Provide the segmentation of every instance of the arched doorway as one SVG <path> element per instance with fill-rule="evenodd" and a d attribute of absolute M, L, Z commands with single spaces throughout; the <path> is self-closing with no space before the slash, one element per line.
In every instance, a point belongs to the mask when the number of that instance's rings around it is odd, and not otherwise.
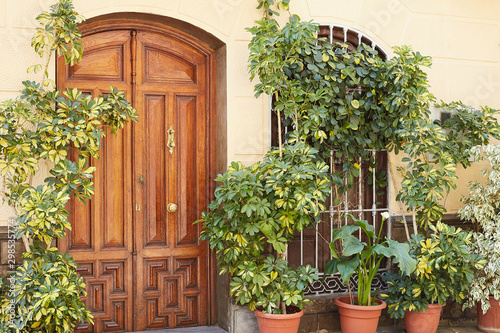
<path fill-rule="evenodd" d="M 198 240 L 200 226 L 191 224 L 199 217 L 211 198 L 215 168 L 215 52 L 213 48 L 196 38 L 177 29 L 147 20 L 106 18 L 82 25 L 84 52 L 82 61 L 72 68 L 66 66 L 61 58 L 57 65 L 58 90 L 76 87 L 84 92 L 95 96 L 108 93 L 110 84 L 124 92 L 139 113 L 139 122 L 130 124 L 117 136 L 110 134 L 102 140 L 101 159 L 90 161 L 97 169 L 94 180 L 95 197 L 85 205 L 75 200 L 69 206 L 72 230 L 60 245 L 61 251 L 68 251 L 81 266 L 79 272 L 85 279 L 88 294 L 85 300 L 95 319 L 94 325 L 84 324 L 76 332 L 142 331 L 147 329 L 170 328 L 211 324 L 213 317 L 213 267 L 207 245 Z"/>

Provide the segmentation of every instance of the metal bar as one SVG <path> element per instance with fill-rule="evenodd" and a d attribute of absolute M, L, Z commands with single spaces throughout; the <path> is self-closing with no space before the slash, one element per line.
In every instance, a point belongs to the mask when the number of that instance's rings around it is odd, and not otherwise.
<path fill-rule="evenodd" d="M 353 32 L 359 35 L 365 36 L 366 37 L 371 41 L 371 45 L 374 51 L 376 47 L 379 47 L 379 49 L 384 57 L 381 58 L 388 58 L 388 53 L 374 40 L 364 35 L 361 31 L 339 24 L 323 23 L 318 24 L 321 26 L 326 26 L 338 28 L 344 30 L 344 42 L 348 41 L 347 40 L 347 32 Z"/>
<path fill-rule="evenodd" d="M 330 213 L 330 242 L 334 241 L 333 240 L 333 235 L 334 215 L 334 208 L 333 187 L 334 187 L 332 184 L 331 188 L 330 201 L 330 205 L 329 209 Z M 334 152 L 332 149 L 330 152 L 330 173 L 334 173 L 335 171 L 334 158 Z M 334 258 L 331 254 L 331 250 L 330 252 L 330 260 Z"/>
<path fill-rule="evenodd" d="M 388 208 L 375 208 L 377 209 L 369 208 L 364 208 L 363 207 L 362 212 L 381 212 L 388 211 Z M 357 213 L 361 210 L 357 209 L 352 209 L 345 211 L 344 209 L 340 209 L 340 213 Z M 329 211 L 321 211 L 321 213 L 329 213 Z"/>
<path fill-rule="evenodd" d="M 348 201 L 348 194 L 346 190 L 344 193 L 344 210 L 343 210 L 346 214 L 349 212 Z M 344 186 L 347 186 L 347 178 L 345 174 L 344 174 L 343 178 L 343 182 Z M 345 224 L 347 225 L 348 221 L 347 215 L 344 215 Z"/>
<path fill-rule="evenodd" d="M 374 163 L 373 167 L 372 168 L 372 201 L 373 199 L 372 207 L 372 211 L 373 225 L 376 232 L 376 211 L 377 207 L 376 202 L 376 163 L 375 165 L 376 157 L 376 152 L 374 148 L 372 151 L 372 155 Z"/>
<path fill-rule="evenodd" d="M 388 211 L 392 213 L 391 200 L 391 194 L 390 187 L 391 181 L 390 183 L 391 176 L 389 162 L 389 158 L 387 155 L 387 163 L 386 167 L 387 173 L 386 171 L 387 177 L 387 189 L 386 193 L 388 202 Z M 392 217 L 393 216 L 391 213 L 391 219 L 389 222 L 388 220 L 387 229 L 387 238 L 392 239 Z M 389 152 L 387 152 L 388 156 Z"/>
<path fill-rule="evenodd" d="M 273 110 L 273 100 L 272 96 L 270 96 L 268 97 L 269 101 L 269 108 L 270 112 L 269 117 L 269 143 L 268 147 L 270 151 L 272 147 L 272 139 L 273 135 L 272 128 L 272 116 L 274 111 Z M 277 120 L 280 121 L 280 119 Z"/>
<path fill-rule="evenodd" d="M 360 156 L 358 159 L 359 170 L 358 185 L 358 211 L 359 209 L 358 218 L 360 220 L 362 220 L 363 211 L 362 198 L 362 181 L 363 177 L 362 168 L 362 160 Z M 359 238 L 360 240 L 362 236 L 361 229 L 359 229 Z"/>
<path fill-rule="evenodd" d="M 300 235 L 300 250 L 301 254 L 300 259 L 300 265 L 304 265 L 304 247 L 303 234 L 303 230 L 301 230 Z"/>
<path fill-rule="evenodd" d="M 319 249 L 318 242 L 319 244 L 318 237 L 318 233 L 319 233 L 317 228 L 316 227 L 315 238 L 315 268 L 319 269 Z"/>

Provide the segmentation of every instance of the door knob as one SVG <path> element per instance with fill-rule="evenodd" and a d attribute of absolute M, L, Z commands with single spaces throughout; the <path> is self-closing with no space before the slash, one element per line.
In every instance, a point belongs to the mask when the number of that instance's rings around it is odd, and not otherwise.
<path fill-rule="evenodd" d="M 167 207 L 167 211 L 171 213 L 173 213 L 177 211 L 178 207 L 175 203 L 168 203 Z"/>

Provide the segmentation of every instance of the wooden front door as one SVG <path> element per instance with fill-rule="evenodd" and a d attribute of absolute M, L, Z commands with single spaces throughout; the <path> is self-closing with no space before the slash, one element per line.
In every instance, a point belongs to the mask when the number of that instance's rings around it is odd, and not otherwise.
<path fill-rule="evenodd" d="M 125 92 L 139 114 L 139 123 L 130 123 L 116 136 L 110 134 L 102 139 L 101 158 L 90 162 L 97 167 L 94 181 L 96 194 L 86 206 L 74 199 L 69 206 L 72 229 L 60 245 L 61 251 L 68 251 L 80 265 L 79 272 L 85 279 L 88 294 L 85 301 L 95 318 L 95 325 L 83 324 L 76 332 L 142 331 L 147 329 L 170 328 L 209 324 L 209 270 L 207 245 L 199 241 L 200 226 L 193 223 L 205 208 L 210 197 L 213 162 L 213 85 L 211 81 L 214 68 L 212 50 L 194 39 L 177 31 L 134 22 L 117 22 L 84 28 L 84 53 L 82 61 L 71 69 L 60 58 L 58 64 L 58 86 L 60 90 L 76 87 L 93 96 L 108 93 L 110 84 Z"/>

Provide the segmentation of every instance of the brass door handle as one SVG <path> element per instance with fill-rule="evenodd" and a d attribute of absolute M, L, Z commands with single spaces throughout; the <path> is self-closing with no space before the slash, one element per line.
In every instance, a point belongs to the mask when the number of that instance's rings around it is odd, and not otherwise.
<path fill-rule="evenodd" d="M 174 136 L 175 130 L 174 130 L 171 125 L 170 127 L 167 131 L 167 146 L 169 149 L 170 154 L 172 154 L 175 146 L 175 138 Z"/>
<path fill-rule="evenodd" d="M 167 211 L 171 213 L 175 213 L 178 209 L 178 206 L 174 203 L 168 203 L 167 207 Z"/>

